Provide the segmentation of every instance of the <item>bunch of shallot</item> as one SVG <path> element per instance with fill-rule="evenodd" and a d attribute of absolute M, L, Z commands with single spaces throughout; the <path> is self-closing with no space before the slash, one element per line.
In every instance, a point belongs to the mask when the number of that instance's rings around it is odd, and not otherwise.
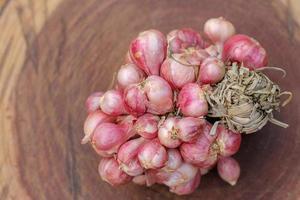
<path fill-rule="evenodd" d="M 246 35 L 236 34 L 233 24 L 221 17 L 208 20 L 204 26 L 204 32 L 209 40 L 208 42 L 195 30 L 188 28 L 173 30 L 166 36 L 157 30 L 148 30 L 141 33 L 131 42 L 126 58 L 126 62 L 119 70 L 116 76 L 116 87 L 105 92 L 97 92 L 90 95 L 86 102 L 88 116 L 84 124 L 84 136 L 82 143 L 91 143 L 93 148 L 102 158 L 98 168 L 101 178 L 112 186 L 116 186 L 130 182 L 142 185 L 150 186 L 156 183 L 168 186 L 171 192 L 181 195 L 189 194 L 195 191 L 199 185 L 201 177 L 207 173 L 216 166 L 219 176 L 230 185 L 235 185 L 240 175 L 240 165 L 232 156 L 239 150 L 241 142 L 241 136 L 240 132 L 228 125 L 222 115 L 235 119 L 235 113 L 239 118 L 234 121 L 243 120 L 243 114 L 237 110 L 231 110 L 231 116 L 226 115 L 228 107 L 222 103 L 222 99 L 216 99 L 223 94 L 216 93 L 219 83 L 223 82 L 224 77 L 232 77 L 226 74 L 235 65 L 256 73 L 267 65 L 267 55 L 265 49 L 254 39 Z M 240 107 L 240 111 L 246 110 L 250 113 L 252 103 L 257 110 L 262 102 L 255 102 L 255 98 L 249 97 L 248 108 Z M 239 95 L 231 98 L 237 98 L 243 95 Z M 212 108 L 213 104 L 219 106 Z M 240 80 L 237 75 L 235 80 Z"/>

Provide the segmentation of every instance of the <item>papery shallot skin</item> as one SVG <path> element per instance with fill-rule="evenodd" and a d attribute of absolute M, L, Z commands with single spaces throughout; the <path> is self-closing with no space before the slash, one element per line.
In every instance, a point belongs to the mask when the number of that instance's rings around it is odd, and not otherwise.
<path fill-rule="evenodd" d="M 167 161 L 167 152 L 165 148 L 161 145 L 158 139 L 154 139 L 150 141 L 149 141 L 143 145 L 143 147 L 139 150 L 138 157 L 140 164 L 146 169 L 157 169 L 163 167 Z"/>
<path fill-rule="evenodd" d="M 166 147 L 171 148 L 177 148 L 181 143 L 180 139 L 178 137 L 178 131 L 179 131 L 176 126 L 176 122 L 177 123 L 179 119 L 175 117 L 168 117 L 163 123 L 159 129 L 158 134 L 158 138 L 160 143 Z"/>
<path fill-rule="evenodd" d="M 131 85 L 125 88 L 124 93 L 124 105 L 126 110 L 131 114 L 137 116 L 143 115 L 147 110 L 147 98 L 144 92 L 139 84 L 134 84 L 136 85 Z"/>
<path fill-rule="evenodd" d="M 219 82 L 224 78 L 225 72 L 225 66 L 223 62 L 217 58 L 213 57 L 208 57 L 210 58 L 205 59 L 202 64 L 201 64 L 198 78 L 198 82 L 202 83 L 203 84 L 215 84 Z"/>
<path fill-rule="evenodd" d="M 151 75 L 153 76 L 148 76 L 146 80 L 145 81 L 144 87 L 143 89 L 146 94 L 148 102 L 147 107 L 147 112 L 154 114 L 161 115 L 165 114 L 172 111 L 173 107 L 173 92 L 170 86 L 167 81 L 160 77 L 155 75 Z"/>
<path fill-rule="evenodd" d="M 204 31 L 205 33 L 214 44 L 222 44 L 229 38 L 235 34 L 235 28 L 232 23 L 222 17 L 218 17 L 220 18 L 212 18 L 207 20 L 204 26 Z"/>
<path fill-rule="evenodd" d="M 108 183 L 113 186 L 117 186 L 128 183 L 132 178 L 121 170 L 117 161 L 113 158 L 102 158 L 99 165 L 98 170 L 100 175 L 102 179 Z"/>
<path fill-rule="evenodd" d="M 201 49 L 205 47 L 205 43 L 200 34 L 196 31 L 190 28 L 182 28 L 184 29 L 174 30 L 167 34 L 167 39 L 169 47 L 168 47 L 170 52 L 173 53 L 181 53 L 186 50 L 184 49 L 192 48 L 197 49 Z"/>
<path fill-rule="evenodd" d="M 117 90 L 107 90 L 103 95 L 100 100 L 100 107 L 103 112 L 109 115 L 116 116 L 127 113 L 125 109 L 125 107 L 123 99 L 123 95 L 121 91 Z"/>
<path fill-rule="evenodd" d="M 162 63 L 166 56 L 166 52 L 167 44 L 165 36 L 160 32 L 157 30 L 151 29 L 153 30 L 148 30 L 140 33 L 136 39 L 135 39 L 131 42 L 129 52 L 130 52 L 131 60 L 141 69 L 148 75 L 159 75 L 160 67 Z"/>
<path fill-rule="evenodd" d="M 167 162 L 166 162 L 164 167 L 161 169 L 168 172 L 172 172 L 179 168 L 183 162 L 182 158 L 178 149 L 168 149 L 167 151 L 168 157 Z"/>
<path fill-rule="evenodd" d="M 219 125 L 217 131 L 218 131 L 218 135 L 216 141 L 219 147 L 219 154 L 222 156 L 230 156 L 235 154 L 239 150 L 241 143 L 241 134 L 236 132 L 234 132 L 228 129 L 223 125 Z"/>
<path fill-rule="evenodd" d="M 86 106 L 86 108 L 89 114 L 90 113 L 96 111 L 100 109 L 100 100 L 104 93 L 105 92 L 95 92 L 91 94 L 87 99 L 85 104 Z"/>
<path fill-rule="evenodd" d="M 208 112 L 208 104 L 206 100 L 204 92 L 198 84 L 194 83 L 189 83 L 184 86 L 179 93 L 177 105 L 184 116 L 195 117 L 200 117 L 205 116 Z"/>
<path fill-rule="evenodd" d="M 171 58 L 167 58 L 163 63 L 161 67 L 160 75 L 173 87 L 171 88 L 180 89 L 185 85 L 185 84 L 195 82 L 196 80 L 197 71 L 194 67 L 185 65 Z"/>
<path fill-rule="evenodd" d="M 105 152 L 107 156 L 108 155 L 111 155 L 117 152 L 118 148 L 128 139 L 128 136 L 125 130 L 122 129 L 119 125 L 112 123 L 101 123 L 101 124 L 97 126 L 94 132 L 92 139 L 92 145 L 96 152 L 100 154 L 100 155 L 102 154 L 98 152 Z"/>
<path fill-rule="evenodd" d="M 234 186 L 237 182 L 238 179 L 240 175 L 240 168 L 239 164 L 234 158 L 230 157 L 221 157 L 218 161 L 217 169 L 218 171 L 219 176 L 225 181 L 229 183 L 230 185 Z"/>
<path fill-rule="evenodd" d="M 190 142 L 194 141 L 203 130 L 203 129 L 206 124 L 205 120 L 203 119 L 191 117 L 184 117 L 180 119 L 179 119 L 177 123 L 178 132 L 178 136 L 182 142 Z"/>
<path fill-rule="evenodd" d="M 209 141 L 204 134 L 200 134 L 196 140 L 192 143 L 183 143 L 180 147 L 180 152 L 185 162 L 187 162 L 195 165 L 199 165 L 201 164 L 208 158 L 211 144 L 213 143 Z"/>
<path fill-rule="evenodd" d="M 171 187 L 170 188 L 170 192 L 172 192 L 178 195 L 187 195 L 193 193 L 198 187 L 200 183 L 201 178 L 201 174 L 202 173 L 198 172 L 195 177 L 186 183 L 185 183 Z"/>
<path fill-rule="evenodd" d="M 224 44 L 222 59 L 226 64 L 228 61 L 233 62 L 237 62 L 248 68 L 252 70 L 266 66 L 268 63 L 267 54 L 265 50 L 258 41 L 246 35 L 241 34 L 237 34 L 229 38 Z"/>
<path fill-rule="evenodd" d="M 95 111 L 90 113 L 89 114 L 84 123 L 84 132 L 85 136 L 84 137 L 82 140 L 82 144 L 85 144 L 91 140 L 93 133 L 97 126 L 102 123 L 107 122 L 113 122 L 115 119 L 115 117 L 110 116 L 104 113 L 100 110 Z"/>
<path fill-rule="evenodd" d="M 156 137 L 158 132 L 158 124 L 160 120 L 160 118 L 159 116 L 148 113 L 139 117 L 136 122 L 134 126 L 134 130 L 136 133 L 137 134 L 144 138 L 148 139 L 152 139 Z"/>
<path fill-rule="evenodd" d="M 138 68 L 135 64 L 131 63 L 129 63 L 121 66 L 117 74 L 117 82 L 120 88 L 124 88 L 123 89 L 133 84 L 137 84 L 141 82 L 142 82 L 145 77 L 145 76 L 142 70 Z"/>
<path fill-rule="evenodd" d="M 182 163 L 180 167 L 175 170 L 174 172 L 170 173 L 170 174 L 165 181 L 163 181 L 164 184 L 170 187 L 172 187 L 187 183 L 191 180 L 196 176 L 198 172 L 198 168 L 188 163 Z"/>
<path fill-rule="evenodd" d="M 136 176 L 141 175 L 144 171 L 143 167 L 139 163 L 137 155 L 138 155 L 140 149 L 144 143 L 145 141 L 145 139 L 140 137 L 140 138 L 130 140 L 124 143 L 119 149 L 117 155 L 117 159 L 120 165 L 120 168 L 126 173 L 131 176 Z"/>

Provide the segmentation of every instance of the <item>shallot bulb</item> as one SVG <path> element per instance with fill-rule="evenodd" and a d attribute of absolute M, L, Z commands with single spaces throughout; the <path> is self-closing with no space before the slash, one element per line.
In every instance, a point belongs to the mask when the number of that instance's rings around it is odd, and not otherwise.
<path fill-rule="evenodd" d="M 213 57 L 208 57 L 210 58 L 205 59 L 202 64 L 201 64 L 198 78 L 198 82 L 205 84 L 215 84 L 222 80 L 225 74 L 225 66 L 223 62 L 217 58 Z"/>
<path fill-rule="evenodd" d="M 92 145 L 95 150 L 98 154 L 102 155 L 102 152 L 105 152 L 106 155 L 112 155 L 117 152 L 118 148 L 128 139 L 128 136 L 125 130 L 122 129 L 121 126 L 113 123 L 100 123 L 102 124 L 98 125 L 94 131 L 92 139 Z"/>
<path fill-rule="evenodd" d="M 165 36 L 160 32 L 156 30 L 149 30 L 143 32 L 139 34 L 137 38 L 132 41 L 130 45 L 130 50 L 129 50 L 132 61 L 141 69 L 148 75 L 159 75 L 160 67 L 162 63 L 166 56 L 166 50 L 167 44 Z"/>
<path fill-rule="evenodd" d="M 136 122 L 134 126 L 134 130 L 136 133 L 144 138 L 148 139 L 152 139 L 156 137 L 158 132 L 158 124 L 160 120 L 161 119 L 157 116 L 152 114 L 147 113 L 139 117 Z"/>
<path fill-rule="evenodd" d="M 166 113 L 172 111 L 173 107 L 173 92 L 170 86 L 167 81 L 160 77 L 155 75 L 153 75 L 148 77 L 145 81 L 144 90 L 146 94 L 148 102 L 147 106 L 147 110 L 149 113 L 161 115 Z"/>
<path fill-rule="evenodd" d="M 144 138 L 138 138 L 136 139 L 130 140 L 125 143 L 119 148 L 117 156 L 118 161 L 120 165 L 120 168 L 126 173 L 131 176 L 134 176 L 141 175 L 144 171 L 143 167 L 140 164 L 137 157 L 139 151 L 143 144 L 144 144 L 145 140 Z"/>
<path fill-rule="evenodd" d="M 219 125 L 218 128 L 218 135 L 216 139 L 216 143 L 218 144 L 219 148 L 219 154 L 222 156 L 230 156 L 234 154 L 239 150 L 241 143 L 241 134 L 239 133 L 233 132 L 222 125 Z"/>
<path fill-rule="evenodd" d="M 178 98 L 178 100 L 177 104 L 180 110 L 184 116 L 197 117 L 205 116 L 208 112 L 208 105 L 205 96 L 204 92 L 198 84 L 194 83 L 189 83 L 184 86 L 179 93 Z"/>
<path fill-rule="evenodd" d="M 231 37 L 226 41 L 224 45 L 222 58 L 225 63 L 229 61 L 232 62 L 237 62 L 250 69 L 255 69 L 260 68 L 267 65 L 268 61 L 267 60 L 267 55 L 265 50 L 258 41 L 255 40 L 255 39 L 243 34 L 239 34 Z"/>
<path fill-rule="evenodd" d="M 219 176 L 225 181 L 229 183 L 230 185 L 234 186 L 237 182 L 238 179 L 240 175 L 240 168 L 239 164 L 234 158 L 230 157 L 220 157 L 218 161 L 217 168 Z"/>
<path fill-rule="evenodd" d="M 135 116 L 131 115 L 123 115 L 125 116 L 121 116 L 117 117 L 116 121 L 117 123 L 120 127 L 121 128 L 126 132 L 128 139 L 136 135 L 135 130 L 134 132 L 134 127 L 135 123 L 137 120 L 137 118 Z"/>
<path fill-rule="evenodd" d="M 178 30 L 174 30 L 170 32 L 167 36 L 168 46 L 168 50 L 172 53 L 183 53 L 186 49 L 191 48 L 196 49 L 200 49 L 205 47 L 205 44 L 200 34 L 194 30 L 190 28 L 185 28 Z"/>
<path fill-rule="evenodd" d="M 86 108 L 89 114 L 90 113 L 96 111 L 100 109 L 100 100 L 104 93 L 102 92 L 94 92 L 96 93 L 92 93 L 87 99 L 85 105 L 86 103 Z"/>
<path fill-rule="evenodd" d="M 205 162 L 209 155 L 210 151 L 210 147 L 212 143 L 213 142 L 210 142 L 204 134 L 200 134 L 194 143 L 183 143 L 180 147 L 180 152 L 185 162 L 187 162 L 196 165 L 200 165 L 204 162 Z"/>
<path fill-rule="evenodd" d="M 221 45 L 230 37 L 235 34 L 235 28 L 233 24 L 222 17 L 218 17 L 220 18 L 212 18 L 206 21 L 205 25 L 204 26 L 204 31 L 205 33 L 208 37 L 214 44 Z"/>
<path fill-rule="evenodd" d="M 106 114 L 99 110 L 94 112 L 93 112 L 89 114 L 85 121 L 84 126 L 84 133 L 85 135 L 81 142 L 83 144 L 85 144 L 91 140 L 93 133 L 97 126 L 102 123 L 107 122 L 113 122 L 115 118 Z"/>
<path fill-rule="evenodd" d="M 100 100 L 100 107 L 103 112 L 109 115 L 116 116 L 123 114 L 127 114 L 126 113 L 124 105 L 123 96 L 121 92 L 117 90 L 108 90 L 108 91 L 104 93 Z"/>
<path fill-rule="evenodd" d="M 174 171 L 181 166 L 182 162 L 182 158 L 178 149 L 168 149 L 167 152 L 168 155 L 168 159 L 165 165 L 162 169 L 163 170 L 168 172 L 172 172 Z"/>
<path fill-rule="evenodd" d="M 179 185 L 174 186 L 170 188 L 170 192 L 172 192 L 178 195 L 187 195 L 193 193 L 198 187 L 200 183 L 201 178 L 201 174 L 199 171 L 194 178 L 187 182 Z"/>
<path fill-rule="evenodd" d="M 144 92 L 141 88 L 141 85 L 139 84 L 134 84 L 136 85 L 131 85 L 126 88 L 124 92 L 124 102 L 126 110 L 131 114 L 137 116 L 143 115 L 146 112 L 147 108 L 146 109 L 147 102 L 147 98 Z"/>
<path fill-rule="evenodd" d="M 130 85 L 140 83 L 144 78 L 144 74 L 142 70 L 138 68 L 135 64 L 132 63 L 128 64 L 122 65 L 117 74 L 117 81 L 118 85 L 122 88 L 125 88 Z"/>
<path fill-rule="evenodd" d="M 177 121 L 178 134 L 178 138 L 179 137 L 181 141 L 186 142 L 191 142 L 195 140 L 202 131 L 203 127 L 205 124 L 206 123 L 204 119 L 202 119 L 191 117 L 184 117 Z"/>
<path fill-rule="evenodd" d="M 181 89 L 185 84 L 195 82 L 196 80 L 197 69 L 196 69 L 192 66 L 188 66 L 184 65 L 173 59 L 169 58 L 167 58 L 163 63 L 161 67 L 161 75 L 164 79 L 168 81 L 168 82 L 172 87 L 177 89 Z"/>
<path fill-rule="evenodd" d="M 122 171 L 119 166 L 117 161 L 113 158 L 103 158 L 100 162 L 98 169 L 100 175 L 102 179 L 108 183 L 113 186 L 116 186 L 121 185 L 127 183 L 131 180 L 131 177 Z"/>
<path fill-rule="evenodd" d="M 182 163 L 180 167 L 175 170 L 175 171 L 171 173 L 167 180 L 163 182 L 166 185 L 170 187 L 172 187 L 187 183 L 188 182 L 194 178 L 197 174 L 198 172 L 198 168 L 188 163 Z"/>
<path fill-rule="evenodd" d="M 165 148 L 161 145 L 158 139 L 154 139 L 144 144 L 143 146 L 140 150 L 138 154 L 138 158 L 141 165 L 146 169 L 155 169 L 163 167 L 167 161 L 167 152 Z"/>
<path fill-rule="evenodd" d="M 179 119 L 174 117 L 169 117 L 169 118 L 165 120 L 159 129 L 158 134 L 158 138 L 161 144 L 169 148 L 177 148 L 181 143 L 180 139 L 178 138 L 178 134 L 179 130 L 177 129 L 176 124 L 177 123 Z"/>

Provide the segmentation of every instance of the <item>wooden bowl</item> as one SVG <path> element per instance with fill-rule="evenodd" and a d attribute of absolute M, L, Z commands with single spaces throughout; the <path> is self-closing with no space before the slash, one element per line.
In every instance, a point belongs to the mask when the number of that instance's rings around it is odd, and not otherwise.
<path fill-rule="evenodd" d="M 0 174 L 0 199 L 106 199 L 138 200 L 171 199 L 277 199 L 300 199 L 300 121 L 299 92 L 300 75 L 299 71 L 300 55 L 299 26 L 294 22 L 291 7 L 283 1 L 239 0 L 225 1 L 221 0 L 159 1 L 135 1 L 64 0 L 43 1 L 35 0 L 28 4 L 6 1 L 0 4 L 0 23 L 2 30 L 0 54 L 1 133 Z M 283 129 L 270 124 L 257 133 L 244 136 L 240 152 L 235 156 L 241 165 L 241 176 L 236 186 L 232 187 L 221 180 L 214 171 L 202 178 L 199 189 L 191 195 L 184 197 L 179 197 L 168 192 L 165 186 L 143 187 L 132 184 L 114 188 L 102 181 L 98 175 L 97 168 L 100 159 L 89 145 L 81 145 L 80 141 L 83 135 L 83 123 L 86 116 L 84 105 L 86 97 L 94 91 L 105 90 L 109 87 L 114 73 L 124 61 L 129 43 L 140 31 L 152 28 L 158 29 L 165 33 L 175 28 L 188 27 L 201 31 L 207 18 L 223 16 L 235 24 L 237 31 L 257 38 L 269 53 L 270 65 L 284 68 L 287 72 L 287 78 L 281 79 L 281 73 L 269 72 L 270 76 L 285 89 L 294 92 L 294 99 L 280 114 L 276 114 L 277 118 L 290 124 L 290 128 Z"/>

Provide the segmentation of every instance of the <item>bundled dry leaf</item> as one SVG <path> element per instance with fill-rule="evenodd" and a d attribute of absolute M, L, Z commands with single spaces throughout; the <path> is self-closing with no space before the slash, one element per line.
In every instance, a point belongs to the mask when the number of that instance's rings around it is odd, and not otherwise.
<path fill-rule="evenodd" d="M 279 86 L 271 81 L 267 76 L 260 71 L 251 71 L 243 66 L 239 67 L 234 63 L 228 69 L 223 80 L 206 93 L 206 97 L 210 107 L 208 117 L 220 118 L 221 122 L 227 125 L 229 129 L 247 134 L 255 132 L 261 129 L 269 121 L 287 129 L 288 125 L 273 118 L 273 111 L 275 110 L 279 111 L 280 103 L 280 96 L 287 93 L 289 97 L 282 105 L 282 106 L 286 105 L 291 99 L 291 92 L 281 92 Z"/>

